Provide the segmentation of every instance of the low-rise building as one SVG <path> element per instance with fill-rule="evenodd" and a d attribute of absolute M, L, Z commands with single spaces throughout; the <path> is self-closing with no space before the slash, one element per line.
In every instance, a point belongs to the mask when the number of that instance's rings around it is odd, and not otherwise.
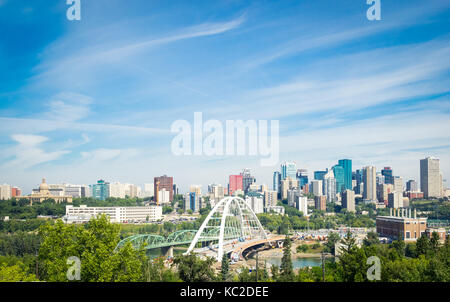
<path fill-rule="evenodd" d="M 391 207 L 389 216 L 378 216 L 376 219 L 376 226 L 377 232 L 380 237 L 386 237 L 390 238 L 394 240 L 402 239 L 405 241 L 415 241 L 426 231 L 427 227 L 427 217 L 417 217 L 416 210 L 414 210 L 414 215 L 411 214 L 411 209 L 406 209 L 402 208 L 398 209 L 392 209 Z"/>
<path fill-rule="evenodd" d="M 282 206 L 271 206 L 267 208 L 266 207 L 266 212 L 271 213 L 269 212 L 274 212 L 278 214 L 284 215 L 285 213 L 285 208 Z"/>
<path fill-rule="evenodd" d="M 71 205 L 66 205 L 66 214 L 63 220 L 67 223 L 83 223 L 88 222 L 91 218 L 96 217 L 100 214 L 105 214 L 109 217 L 111 222 L 117 223 L 150 222 L 162 219 L 162 207 L 153 205 L 147 206 L 123 207 L 89 207 L 85 205 L 80 205 L 78 208 Z"/>

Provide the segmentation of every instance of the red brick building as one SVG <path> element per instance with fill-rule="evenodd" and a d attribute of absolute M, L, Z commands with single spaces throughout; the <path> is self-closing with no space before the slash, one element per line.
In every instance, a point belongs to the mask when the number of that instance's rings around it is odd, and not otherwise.
<path fill-rule="evenodd" d="M 376 228 L 377 232 L 380 237 L 387 237 L 395 240 L 402 239 L 405 241 L 416 241 L 427 229 L 427 217 L 421 217 L 419 219 L 416 215 L 416 211 L 414 211 L 414 215 L 411 214 L 411 209 L 406 209 L 391 209 L 391 213 L 390 216 L 378 216 L 376 219 Z"/>
<path fill-rule="evenodd" d="M 163 189 L 164 189 L 169 192 L 169 199 L 171 203 L 173 200 L 173 177 L 168 177 L 165 175 L 162 176 L 154 178 L 154 194 L 156 203 L 159 204 L 158 196 L 158 192 Z"/>

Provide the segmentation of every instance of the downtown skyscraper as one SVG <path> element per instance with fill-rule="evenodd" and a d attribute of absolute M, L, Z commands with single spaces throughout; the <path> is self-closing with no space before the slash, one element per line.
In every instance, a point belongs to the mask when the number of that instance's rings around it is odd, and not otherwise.
<path fill-rule="evenodd" d="M 420 160 L 420 186 L 425 198 L 434 197 L 442 197 L 443 193 L 443 182 L 442 175 L 440 172 L 439 159 L 430 157 Z"/>
<path fill-rule="evenodd" d="M 363 168 L 363 177 L 364 189 L 363 196 L 364 202 L 368 203 L 377 201 L 376 188 L 376 168 L 373 166 L 367 166 Z"/>

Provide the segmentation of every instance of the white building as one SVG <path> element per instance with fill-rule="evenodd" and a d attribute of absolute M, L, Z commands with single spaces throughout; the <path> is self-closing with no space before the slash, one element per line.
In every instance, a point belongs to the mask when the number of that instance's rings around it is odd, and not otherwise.
<path fill-rule="evenodd" d="M 100 214 L 105 214 L 109 217 L 111 222 L 116 223 L 145 222 L 157 221 L 162 219 L 162 207 L 153 205 L 149 206 L 121 207 L 88 207 L 85 205 L 80 205 L 78 208 L 71 205 L 66 205 L 66 215 L 63 220 L 67 223 L 81 223 L 88 222 L 93 217 L 95 217 Z"/>
<path fill-rule="evenodd" d="M 327 198 L 328 203 L 329 202 L 333 202 L 337 200 L 336 195 L 336 180 L 334 177 L 334 173 L 332 169 L 331 169 L 324 175 L 323 182 L 323 196 L 324 194 Z"/>
<path fill-rule="evenodd" d="M 208 186 L 209 196 L 210 194 L 210 200 L 216 200 L 218 201 L 224 198 L 225 194 L 225 192 L 223 186 L 219 184 L 212 184 Z"/>
<path fill-rule="evenodd" d="M 90 196 L 89 187 L 88 185 L 65 184 L 63 184 L 64 186 L 64 195 L 69 196 L 71 196 L 75 198 L 85 197 L 89 197 Z"/>
<path fill-rule="evenodd" d="M 297 198 L 297 197 L 302 196 L 302 194 L 301 190 L 296 188 L 297 189 L 293 189 L 289 190 L 288 189 L 287 196 L 288 205 L 294 207 L 296 206 Z"/>
<path fill-rule="evenodd" d="M 247 195 L 245 201 L 250 207 L 254 212 L 256 214 L 265 212 L 264 211 L 264 199 L 262 194 L 257 194 L 259 193 L 252 192 L 252 194 Z"/>
<path fill-rule="evenodd" d="M 404 207 L 403 202 L 403 197 L 402 193 L 394 191 L 394 192 L 388 194 L 388 207 L 396 209 L 398 208 L 402 208 Z"/>
<path fill-rule="evenodd" d="M 267 213 L 274 212 L 278 214 L 284 215 L 285 213 L 285 208 L 282 206 L 271 206 L 267 208 L 266 207 L 266 211 Z"/>
<path fill-rule="evenodd" d="M 170 191 L 169 191 L 164 188 L 162 188 L 162 189 L 158 191 L 158 202 L 161 204 L 166 204 L 170 203 Z"/>
<path fill-rule="evenodd" d="M 364 185 L 363 198 L 365 203 L 377 203 L 376 186 L 376 168 L 373 166 L 367 166 L 363 168 L 363 181 Z"/>
<path fill-rule="evenodd" d="M 323 194 L 323 187 L 322 180 L 312 180 L 311 183 L 311 188 L 310 193 L 311 191 L 314 195 L 315 196 L 322 196 Z"/>
<path fill-rule="evenodd" d="M 154 184 L 152 183 L 145 183 L 144 185 L 144 189 L 141 195 L 142 198 L 150 197 L 154 197 Z"/>
<path fill-rule="evenodd" d="M 303 216 L 308 216 L 308 201 L 306 196 L 297 196 L 296 199 L 295 205 L 297 209 L 298 210 L 303 213 Z"/>
<path fill-rule="evenodd" d="M 7 200 L 11 199 L 11 186 L 8 184 L 2 184 L 4 185 L 0 185 L 0 200 Z"/>

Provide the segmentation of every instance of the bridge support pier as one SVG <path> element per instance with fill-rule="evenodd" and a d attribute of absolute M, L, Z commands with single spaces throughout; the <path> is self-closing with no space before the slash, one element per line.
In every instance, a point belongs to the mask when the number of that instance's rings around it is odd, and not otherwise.
<path fill-rule="evenodd" d="M 165 257 L 169 258 L 169 257 L 173 258 L 173 246 L 167 246 L 169 247 L 165 247 L 161 248 L 162 254 L 164 254 Z"/>

